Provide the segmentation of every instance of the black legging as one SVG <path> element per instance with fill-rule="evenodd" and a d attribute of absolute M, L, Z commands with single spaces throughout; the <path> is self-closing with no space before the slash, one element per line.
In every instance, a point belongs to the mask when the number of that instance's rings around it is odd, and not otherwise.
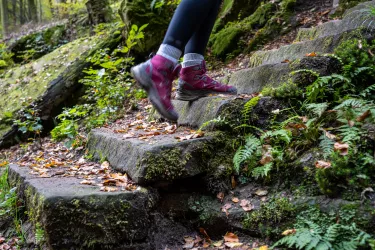
<path fill-rule="evenodd" d="M 204 55 L 214 24 L 218 14 L 222 0 L 182 0 L 173 17 L 170 24 L 166 35 L 162 44 L 167 44 L 177 48 L 186 53 L 195 53 Z"/>

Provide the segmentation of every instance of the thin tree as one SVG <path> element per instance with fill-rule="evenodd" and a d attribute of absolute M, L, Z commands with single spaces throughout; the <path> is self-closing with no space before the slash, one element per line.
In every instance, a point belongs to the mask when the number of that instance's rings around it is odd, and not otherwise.
<path fill-rule="evenodd" d="M 1 10 L 1 16 L 2 26 L 3 36 L 6 36 L 8 34 L 9 22 L 8 15 L 8 11 L 7 0 L 0 0 L 1 2 L 1 6 L 0 4 Z"/>

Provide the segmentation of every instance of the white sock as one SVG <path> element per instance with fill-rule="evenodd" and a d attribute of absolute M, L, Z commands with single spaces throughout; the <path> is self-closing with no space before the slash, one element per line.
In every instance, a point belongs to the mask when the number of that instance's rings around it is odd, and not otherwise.
<path fill-rule="evenodd" d="M 182 66 L 184 68 L 193 66 L 200 65 L 204 59 L 204 56 L 200 54 L 193 53 L 189 53 L 184 55 Z"/>
<path fill-rule="evenodd" d="M 178 62 L 178 61 L 182 54 L 182 51 L 172 46 L 166 44 L 162 44 L 159 48 L 157 55 L 158 55 L 162 56 L 175 63 L 176 65 Z"/>

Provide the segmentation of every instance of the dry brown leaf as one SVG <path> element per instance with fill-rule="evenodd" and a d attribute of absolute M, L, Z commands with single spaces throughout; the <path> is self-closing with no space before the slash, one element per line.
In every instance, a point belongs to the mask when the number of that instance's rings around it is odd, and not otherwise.
<path fill-rule="evenodd" d="M 200 233 L 203 235 L 205 240 L 210 243 L 212 242 L 209 236 L 205 230 L 204 228 L 199 228 Z"/>
<path fill-rule="evenodd" d="M 97 183 L 94 181 L 84 180 L 80 182 L 80 184 L 87 185 L 94 185 Z"/>
<path fill-rule="evenodd" d="M 223 206 L 222 207 L 222 212 L 226 213 L 226 216 L 230 215 L 229 214 L 228 210 L 233 206 L 229 203 L 228 203 Z"/>
<path fill-rule="evenodd" d="M 226 195 L 222 192 L 221 192 L 217 194 L 217 198 L 221 201 L 219 202 L 223 202 L 223 200 L 225 196 Z"/>
<path fill-rule="evenodd" d="M 304 56 L 309 57 L 316 57 L 317 56 L 316 52 L 310 52 L 312 53 L 308 53 Z"/>
<path fill-rule="evenodd" d="M 224 241 L 227 242 L 239 242 L 239 240 L 238 236 L 233 233 L 229 232 L 224 236 Z"/>
<path fill-rule="evenodd" d="M 281 234 L 284 236 L 286 236 L 291 235 L 296 233 L 296 229 L 288 229 L 290 230 L 286 230 Z"/>
<path fill-rule="evenodd" d="M 231 183 L 232 189 L 235 189 L 237 187 L 237 183 L 235 177 L 233 176 L 231 176 Z"/>
<path fill-rule="evenodd" d="M 257 190 L 256 190 L 255 194 L 259 196 L 265 196 L 269 193 L 268 192 L 267 190 L 259 189 Z"/>
<path fill-rule="evenodd" d="M 6 161 L 2 161 L 4 162 L 0 162 L 0 167 L 4 167 L 8 165 L 8 162 Z"/>
<path fill-rule="evenodd" d="M 214 247 L 221 247 L 223 245 L 224 241 L 222 240 L 215 242 L 213 244 Z"/>
<path fill-rule="evenodd" d="M 326 137 L 332 140 L 336 139 L 336 135 L 333 134 L 328 131 L 324 130 L 325 134 Z"/>
<path fill-rule="evenodd" d="M 52 177 L 48 174 L 44 172 L 45 173 L 43 173 L 39 176 L 42 178 L 50 178 Z"/>
<path fill-rule="evenodd" d="M 240 205 L 244 211 L 248 212 L 249 211 L 253 210 L 254 208 L 254 207 L 250 202 L 249 200 L 243 199 L 242 198 Z"/>
<path fill-rule="evenodd" d="M 316 168 L 321 169 L 326 169 L 331 167 L 331 163 L 329 162 L 321 161 L 317 161 L 315 164 Z"/>
<path fill-rule="evenodd" d="M 235 242 L 226 242 L 225 245 L 226 246 L 230 248 L 235 248 L 240 247 L 244 244 L 243 243 Z"/>
<path fill-rule="evenodd" d="M 108 170 L 110 166 L 109 162 L 107 161 L 103 162 L 101 165 L 101 169 L 104 170 Z"/>
<path fill-rule="evenodd" d="M 238 203 L 239 201 L 240 200 L 236 197 L 233 197 L 232 200 L 234 203 Z"/>
<path fill-rule="evenodd" d="M 334 149 L 335 151 L 339 151 L 341 156 L 342 155 L 344 156 L 348 154 L 349 147 L 350 146 L 346 143 L 343 144 L 338 142 L 334 144 Z"/>
<path fill-rule="evenodd" d="M 207 248 L 210 247 L 210 243 L 209 243 L 204 240 L 203 245 L 202 244 L 203 248 Z"/>
<path fill-rule="evenodd" d="M 356 119 L 358 122 L 362 122 L 363 121 L 371 115 L 371 111 L 369 110 L 366 111 L 360 116 Z"/>
<path fill-rule="evenodd" d="M 350 120 L 348 120 L 348 124 L 351 128 L 352 127 L 355 125 L 355 122 Z"/>
<path fill-rule="evenodd" d="M 280 63 L 290 63 L 290 60 L 286 59 L 285 60 Z"/>
<path fill-rule="evenodd" d="M 103 186 L 105 187 L 102 187 L 101 186 L 100 191 L 107 192 L 114 192 L 118 191 L 118 188 L 114 187 L 113 187 Z"/>

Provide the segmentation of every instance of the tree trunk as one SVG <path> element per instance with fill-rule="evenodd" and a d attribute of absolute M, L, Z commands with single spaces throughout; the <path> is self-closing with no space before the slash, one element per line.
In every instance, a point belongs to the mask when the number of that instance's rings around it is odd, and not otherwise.
<path fill-rule="evenodd" d="M 37 14 L 37 7 L 35 1 L 36 0 L 28 0 L 28 7 L 29 19 L 35 22 L 39 21 L 36 19 L 38 19 Z"/>
<path fill-rule="evenodd" d="M 17 13 L 16 15 L 17 11 L 16 7 L 17 1 L 18 0 L 12 0 L 12 12 L 13 22 L 13 26 L 14 28 L 17 24 Z"/>
<path fill-rule="evenodd" d="M 8 13 L 9 15 L 8 11 L 7 0 L 0 0 L 1 2 L 1 16 L 2 26 L 3 36 L 6 36 L 8 33 L 9 24 Z"/>
<path fill-rule="evenodd" d="M 24 1 L 22 0 L 20 0 L 19 14 L 20 22 L 21 25 L 25 23 L 25 16 L 24 5 Z"/>
<path fill-rule="evenodd" d="M 89 20 L 90 25 L 92 26 L 96 25 L 100 23 L 105 23 L 110 21 L 111 17 L 111 8 L 110 8 L 108 0 L 88 0 L 86 4 Z"/>

